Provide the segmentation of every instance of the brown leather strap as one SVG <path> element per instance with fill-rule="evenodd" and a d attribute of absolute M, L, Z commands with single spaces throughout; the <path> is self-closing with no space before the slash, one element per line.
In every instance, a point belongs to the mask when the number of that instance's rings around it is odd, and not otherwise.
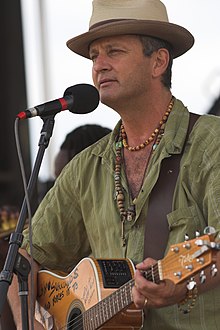
<path fill-rule="evenodd" d="M 177 179 L 179 172 L 180 163 L 184 150 L 185 144 L 181 154 L 176 155 L 172 155 L 171 157 L 163 159 L 159 176 L 157 181 L 151 193 L 149 204 L 147 217 L 145 225 L 144 248 L 144 258 L 149 257 L 158 260 L 163 258 L 168 239 L 169 233 L 169 229 L 166 215 L 172 211 L 172 205 L 173 195 Z M 199 115 L 190 113 L 188 129 L 185 141 L 186 142 L 191 131 Z"/>

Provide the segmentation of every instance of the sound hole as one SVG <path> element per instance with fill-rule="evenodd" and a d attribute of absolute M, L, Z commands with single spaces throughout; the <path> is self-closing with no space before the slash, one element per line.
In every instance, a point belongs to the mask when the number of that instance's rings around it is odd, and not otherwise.
<path fill-rule="evenodd" d="M 75 330 L 75 329 L 79 330 L 83 330 L 83 318 L 81 312 L 82 311 L 78 308 L 73 308 L 70 313 L 68 319 L 67 330 Z"/>

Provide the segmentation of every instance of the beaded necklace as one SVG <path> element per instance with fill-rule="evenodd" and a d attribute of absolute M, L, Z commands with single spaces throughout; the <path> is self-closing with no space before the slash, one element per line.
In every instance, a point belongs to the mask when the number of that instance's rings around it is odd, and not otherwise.
<path fill-rule="evenodd" d="M 125 232 L 124 231 L 125 221 L 131 221 L 135 219 L 135 205 L 131 204 L 126 211 L 125 206 L 125 198 L 121 182 L 121 168 L 123 161 L 123 153 L 122 151 L 124 147 L 130 151 L 138 151 L 144 148 L 152 142 L 155 141 L 152 147 L 152 152 L 154 152 L 161 140 L 163 136 L 166 122 L 173 107 L 174 101 L 173 95 L 169 104 L 168 108 L 160 121 L 158 126 L 147 140 L 143 143 L 138 146 L 134 147 L 130 147 L 127 142 L 127 136 L 123 124 L 121 124 L 118 140 L 116 143 L 116 149 L 115 170 L 114 174 L 115 188 L 115 193 L 121 221 L 121 232 L 122 246 L 126 246 Z"/>

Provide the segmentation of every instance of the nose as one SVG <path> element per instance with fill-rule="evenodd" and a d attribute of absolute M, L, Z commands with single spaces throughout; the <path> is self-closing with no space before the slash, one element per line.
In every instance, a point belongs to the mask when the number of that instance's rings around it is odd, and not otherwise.
<path fill-rule="evenodd" d="M 102 54 L 98 54 L 96 58 L 93 63 L 93 70 L 97 73 L 101 71 L 111 70 L 111 66 L 108 60 L 107 56 L 106 56 Z"/>

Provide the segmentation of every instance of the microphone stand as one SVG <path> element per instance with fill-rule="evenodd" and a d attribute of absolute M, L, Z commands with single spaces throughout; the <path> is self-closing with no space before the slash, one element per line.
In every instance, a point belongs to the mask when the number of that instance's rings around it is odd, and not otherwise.
<path fill-rule="evenodd" d="M 13 277 L 13 273 L 17 274 L 18 278 L 19 286 L 19 293 L 21 304 L 22 326 L 22 330 L 29 330 L 28 302 L 28 275 L 31 269 L 29 261 L 20 254 L 18 250 L 22 243 L 23 239 L 22 231 L 26 222 L 27 212 L 27 205 L 26 198 L 24 198 L 20 213 L 15 232 L 11 234 L 9 243 L 9 247 L 4 267 L 0 275 L 0 317 L 1 317 L 3 309 L 7 296 L 8 289 Z M 38 144 L 39 148 L 35 162 L 29 181 L 27 189 L 29 198 L 31 199 L 33 194 L 34 188 L 36 185 L 40 168 L 46 148 L 48 147 L 50 138 L 51 138 L 55 121 L 54 119 L 55 115 L 51 115 L 46 117 L 41 117 L 44 123 L 42 128 L 41 133 L 40 139 Z"/>

